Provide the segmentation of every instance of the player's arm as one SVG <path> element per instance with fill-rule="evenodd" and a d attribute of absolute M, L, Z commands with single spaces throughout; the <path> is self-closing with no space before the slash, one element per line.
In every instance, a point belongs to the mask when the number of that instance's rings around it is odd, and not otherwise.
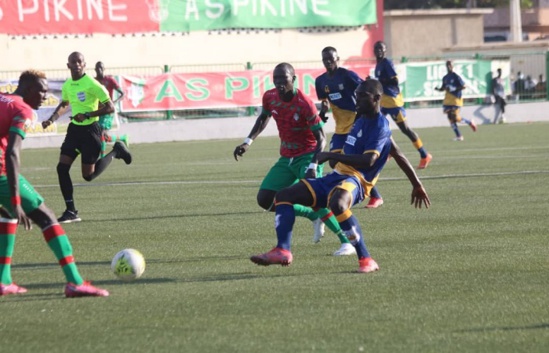
<path fill-rule="evenodd" d="M 100 102 L 99 107 L 97 110 L 89 112 L 83 113 L 79 113 L 72 117 L 76 120 L 76 121 L 81 122 L 89 118 L 105 115 L 113 113 L 115 109 L 113 102 L 109 99 L 106 101 Z"/>
<path fill-rule="evenodd" d="M 318 163 L 323 163 L 327 161 L 331 161 L 340 162 L 347 165 L 357 168 L 368 168 L 372 166 L 380 155 L 374 151 L 369 151 L 362 154 L 351 154 L 347 155 L 339 153 L 329 152 L 322 152 L 317 155 Z"/>
<path fill-rule="evenodd" d="M 66 101 L 62 100 L 58 106 L 57 106 L 52 114 L 49 119 L 42 122 L 42 126 L 44 129 L 51 125 L 54 122 L 59 119 L 59 117 L 63 115 L 67 110 L 69 105 L 69 101 Z"/>
<path fill-rule="evenodd" d="M 406 175 L 411 183 L 413 187 L 411 198 L 411 204 L 414 204 L 416 208 L 421 208 L 423 203 L 427 209 L 430 205 L 430 200 L 425 190 L 414 169 L 407 158 L 403 153 L 395 142 L 391 136 L 391 142 L 392 144 L 390 153 L 393 158 L 397 164 Z"/>
<path fill-rule="evenodd" d="M 238 157 L 242 157 L 244 153 L 248 150 L 252 143 L 264 130 L 268 124 L 270 120 L 271 116 L 270 112 L 269 112 L 262 108 L 262 111 L 258 117 L 252 129 L 248 135 L 245 139 L 242 144 L 238 145 L 234 150 L 233 155 L 236 161 L 238 161 Z"/>
<path fill-rule="evenodd" d="M 124 96 L 124 92 L 123 91 L 114 77 L 111 77 L 112 82 L 112 86 L 114 90 L 118 93 L 118 95 L 117 99 L 112 102 L 115 104 L 120 101 L 123 97 Z M 111 98 L 112 100 L 112 97 Z"/>
<path fill-rule="evenodd" d="M 19 184 L 20 157 L 20 153 L 23 137 L 16 132 L 10 131 L 8 145 L 6 151 L 6 168 L 8 184 L 12 203 L 13 217 L 18 220 L 19 224 L 23 224 L 25 229 L 27 230 L 31 229 L 31 222 L 22 208 L 21 203 Z"/>
<path fill-rule="evenodd" d="M 328 118 L 326 115 L 326 114 L 329 110 L 329 104 L 327 99 L 323 99 L 321 102 L 321 108 L 319 114 L 320 117 L 324 123 L 327 122 Z"/>
<path fill-rule="evenodd" d="M 317 142 L 316 149 L 315 149 L 313 157 L 305 175 L 306 178 L 315 178 L 317 177 L 316 173 L 318 164 L 317 156 L 323 151 L 326 145 L 326 138 L 325 133 L 321 125 L 319 128 L 312 129 L 312 132 Z"/>
<path fill-rule="evenodd" d="M 119 87 L 114 87 L 115 91 L 118 92 L 118 96 L 116 100 L 112 103 L 116 103 L 118 102 L 123 98 L 124 94 L 123 90 Z"/>
<path fill-rule="evenodd" d="M 398 86 L 399 84 L 398 77 L 396 76 L 388 78 L 380 78 L 379 80 L 383 85 Z"/>
<path fill-rule="evenodd" d="M 446 86 L 445 82 L 443 81 L 441 86 L 433 88 L 438 91 L 442 91 L 441 92 L 446 90 L 447 87 Z"/>

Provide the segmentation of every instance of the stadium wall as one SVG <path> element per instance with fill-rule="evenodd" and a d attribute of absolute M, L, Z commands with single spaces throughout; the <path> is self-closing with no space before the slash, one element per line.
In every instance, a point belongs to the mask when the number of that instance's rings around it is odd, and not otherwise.
<path fill-rule="evenodd" d="M 130 133 L 132 143 L 147 143 L 202 140 L 229 139 L 244 139 L 249 133 L 255 122 L 256 117 L 239 117 L 237 118 L 193 119 L 188 120 L 182 119 L 151 122 L 125 123 L 120 126 L 120 133 Z M 508 123 L 526 123 L 540 121 L 549 121 L 549 115 L 545 112 L 549 111 L 549 102 L 510 104 L 506 107 L 506 119 Z M 440 108 L 412 109 L 407 110 L 408 123 L 414 128 L 420 128 L 448 126 L 447 119 Z M 477 124 L 489 124 L 494 120 L 495 108 L 491 105 L 481 105 L 463 107 L 462 115 L 469 118 L 473 117 Z M 60 147 L 65 135 L 44 134 L 39 136 L 29 136 L 24 143 L 24 148 L 47 148 Z M 277 136 L 278 134 L 275 123 L 271 121 L 261 136 Z M 329 119 L 324 131 L 331 134 L 334 130 L 333 119 Z M 393 130 L 398 128 L 391 122 Z"/>

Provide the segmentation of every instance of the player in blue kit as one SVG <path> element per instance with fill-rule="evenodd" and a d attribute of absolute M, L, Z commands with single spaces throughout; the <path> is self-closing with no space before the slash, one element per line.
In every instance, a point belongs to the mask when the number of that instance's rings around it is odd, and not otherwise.
<path fill-rule="evenodd" d="M 432 155 L 427 153 L 420 138 L 408 125 L 406 119 L 406 112 L 404 108 L 404 101 L 400 91 L 398 78 L 392 61 L 386 57 L 386 47 L 385 42 L 379 41 L 374 44 L 374 53 L 377 63 L 375 69 L 375 77 L 383 84 L 383 94 L 381 102 L 381 112 L 385 115 L 390 115 L 393 120 L 402 132 L 410 139 L 414 146 L 418 151 L 421 157 L 420 163 L 418 169 L 425 169 L 432 160 Z"/>
<path fill-rule="evenodd" d="M 339 57 L 337 51 L 334 47 L 329 46 L 322 49 L 322 61 L 327 71 L 315 79 L 315 86 L 318 98 L 321 102 L 321 109 L 319 115 L 326 121 L 326 114 L 331 107 L 335 125 L 335 131 L 330 142 L 330 152 L 342 152 L 346 138 L 354 123 L 356 114 L 356 101 L 355 90 L 363 80 L 353 71 L 339 66 Z M 365 208 L 377 208 L 383 204 L 383 200 L 376 187 L 374 187 L 370 195 L 370 200 Z M 330 161 L 331 169 L 336 165 L 335 161 Z M 315 243 L 321 239 L 314 239 Z"/>
<path fill-rule="evenodd" d="M 456 123 L 461 122 L 468 124 L 475 133 L 477 129 L 476 124 L 471 120 L 466 119 L 460 116 L 460 110 L 463 105 L 462 91 L 465 89 L 465 84 L 461 77 L 453 71 L 453 65 L 451 61 L 446 61 L 447 73 L 443 78 L 441 87 L 434 88 L 439 91 L 446 91 L 443 103 L 443 110 L 447 115 L 452 129 L 456 136 L 453 140 L 458 141 L 463 141 L 464 139 Z"/>
<path fill-rule="evenodd" d="M 358 221 L 351 211 L 351 206 L 360 202 L 368 195 L 375 184 L 390 154 L 405 172 L 413 186 L 411 201 L 416 207 L 430 207 L 430 200 L 412 166 L 393 140 L 388 121 L 380 111 L 380 103 L 383 90 L 379 80 L 368 79 L 357 87 L 356 93 L 357 101 L 357 118 L 351 131 L 348 135 L 342 153 L 322 152 L 317 154 L 317 162 L 336 161 L 337 163 L 333 172 L 321 178 L 313 179 L 303 179 L 298 183 L 277 193 L 276 198 L 276 208 L 275 227 L 277 235 L 277 245 L 269 252 L 253 256 L 249 259 L 256 264 L 265 266 L 277 264 L 288 267 L 294 259 L 291 250 L 292 231 L 295 220 L 294 204 L 307 205 L 311 207 L 327 207 L 331 209 L 345 234 L 356 249 L 359 262 L 359 272 L 366 273 L 376 271 L 380 268 L 370 255 L 365 244 L 364 237 Z"/>

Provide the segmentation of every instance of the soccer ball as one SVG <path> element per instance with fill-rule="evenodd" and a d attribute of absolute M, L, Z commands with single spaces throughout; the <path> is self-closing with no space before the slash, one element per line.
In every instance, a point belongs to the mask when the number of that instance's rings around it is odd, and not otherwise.
<path fill-rule="evenodd" d="M 129 282 L 141 277 L 144 271 L 146 266 L 144 257 L 138 250 L 132 249 L 124 249 L 116 254 L 113 259 L 111 265 L 112 270 L 115 275 L 122 281 Z"/>

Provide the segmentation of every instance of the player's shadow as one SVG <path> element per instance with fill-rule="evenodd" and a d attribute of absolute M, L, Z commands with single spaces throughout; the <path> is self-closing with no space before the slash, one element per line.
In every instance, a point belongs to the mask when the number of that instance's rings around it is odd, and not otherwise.
<path fill-rule="evenodd" d="M 475 110 L 473 114 L 475 118 L 475 119 L 480 120 L 482 124 L 491 124 L 494 120 L 499 112 L 499 108 L 496 107 L 490 104 L 484 104 L 475 109 Z M 491 117 L 489 116 L 492 115 Z"/>
<path fill-rule="evenodd" d="M 540 323 L 540 324 L 520 326 L 509 326 L 495 327 L 477 328 L 467 329 L 455 331 L 459 333 L 480 332 L 504 331 L 532 330 L 549 329 L 549 323 Z"/>
<path fill-rule="evenodd" d="M 187 214 L 179 214 L 159 216 L 157 215 L 146 217 L 122 217 L 110 219 L 84 220 L 80 223 L 99 223 L 104 224 L 109 222 L 132 221 L 152 220 L 171 219 L 187 218 L 210 217 L 218 217 L 240 215 L 250 215 L 261 214 L 266 213 L 263 211 L 250 211 L 246 212 L 235 212 L 213 213 Z"/>

